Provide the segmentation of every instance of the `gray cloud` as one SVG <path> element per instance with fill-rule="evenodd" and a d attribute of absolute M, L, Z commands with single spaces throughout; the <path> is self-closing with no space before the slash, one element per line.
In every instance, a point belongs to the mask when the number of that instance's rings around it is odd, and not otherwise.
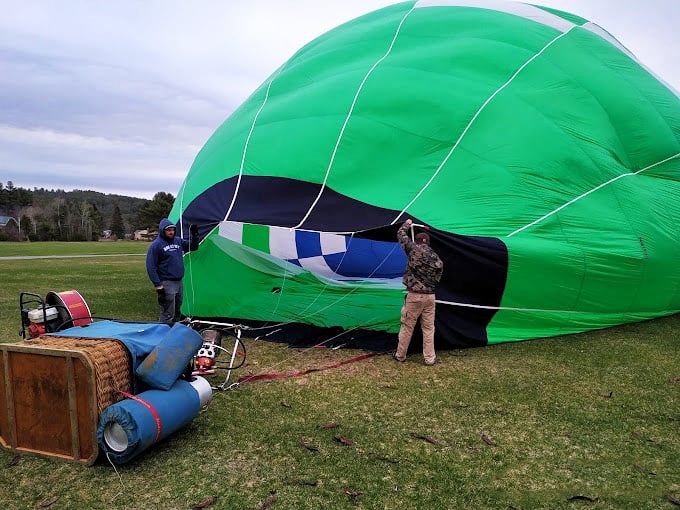
<path fill-rule="evenodd" d="M 306 43 L 343 22 L 394 2 L 375 0 L 345 0 L 333 3 L 309 0 L 236 2 L 211 0 L 192 3 L 176 0 L 98 2 L 33 0 L 15 2 L 0 0 L 0 171 L 0 182 L 13 181 L 16 186 L 95 190 L 150 198 L 157 190 L 176 194 L 195 156 L 214 130 L 276 69 Z M 654 0 L 624 3 L 612 0 L 553 0 L 540 3 L 581 15 L 603 26 L 664 79 L 680 91 L 680 56 L 673 25 L 676 0 Z"/>

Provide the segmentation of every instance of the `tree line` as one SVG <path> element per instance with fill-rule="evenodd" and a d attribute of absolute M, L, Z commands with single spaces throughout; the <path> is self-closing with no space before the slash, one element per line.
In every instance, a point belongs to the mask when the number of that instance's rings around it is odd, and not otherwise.
<path fill-rule="evenodd" d="M 69 191 L 39 188 L 27 189 L 14 186 L 11 180 L 5 184 L 0 181 L 0 216 L 12 218 L 0 231 L 0 241 L 96 241 L 106 236 L 112 239 L 122 239 L 131 238 L 135 231 L 144 229 L 156 230 L 161 219 L 168 216 L 174 202 L 174 197 L 171 193 L 157 192 L 152 200 L 86 190 L 77 190 Z"/>

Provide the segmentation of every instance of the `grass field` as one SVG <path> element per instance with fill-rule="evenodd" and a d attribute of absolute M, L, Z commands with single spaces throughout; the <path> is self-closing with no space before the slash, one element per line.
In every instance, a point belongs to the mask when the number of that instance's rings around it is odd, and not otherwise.
<path fill-rule="evenodd" d="M 102 458 L 92 467 L 0 449 L 0 507 L 5 509 L 50 508 L 190 509 L 202 502 L 210 509 L 650 509 L 679 508 L 680 496 L 680 316 L 676 316 L 577 335 L 438 353 L 439 364 L 426 368 L 416 352 L 402 365 L 383 355 L 304 376 L 244 383 L 237 390 L 216 392 L 211 403 L 191 424 L 124 465 L 115 468 Z M 143 256 L 147 245 L 142 243 L 0 244 L 0 255 L 58 255 L 62 249 L 71 254 L 139 253 L 135 256 L 0 260 L 0 341 L 19 341 L 19 292 L 80 291 L 95 315 L 130 320 L 154 320 L 157 314 L 155 296 L 145 274 Z M 357 350 L 299 349 L 246 338 L 247 364 L 234 375 L 284 373 L 327 366 L 361 354 Z"/>

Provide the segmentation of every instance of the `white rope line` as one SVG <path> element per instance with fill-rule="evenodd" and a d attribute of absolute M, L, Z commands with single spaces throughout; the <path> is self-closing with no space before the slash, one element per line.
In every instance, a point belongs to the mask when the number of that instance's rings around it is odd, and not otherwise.
<path fill-rule="evenodd" d="M 306 314 L 330 285 L 329 283 L 325 283 L 319 291 L 316 297 L 308 304 L 304 310 L 297 312 L 295 316 L 296 318 L 307 319 L 316 315 L 335 306 L 345 299 L 359 290 L 364 287 L 358 286 L 352 287 L 349 291 L 339 297 L 333 302 L 309 314 Z M 254 328 L 251 329 L 268 329 L 285 326 L 289 322 L 281 322 L 264 327 Z M 367 276 L 367 278 L 371 278 L 373 274 L 380 269 L 384 263 L 389 257 L 388 253 L 376 267 L 372 273 Z M 347 254 L 346 250 L 338 266 L 342 265 L 342 262 Z M 283 283 L 282 285 L 280 293 L 281 295 L 283 292 Z M 284 275 L 284 285 L 286 278 Z M 352 329 L 360 328 L 358 326 Z M 279 294 L 279 302 L 281 298 Z M 304 320 L 299 322 L 305 322 Z"/>
<path fill-rule="evenodd" d="M 178 195 L 179 201 L 179 214 L 180 212 L 179 221 L 179 226 L 180 238 L 183 238 L 183 224 L 184 208 L 183 204 L 184 192 L 186 188 L 186 179 L 182 184 L 181 189 Z"/>
<path fill-rule="evenodd" d="M 328 287 L 329 283 L 325 283 L 316 296 L 304 309 L 296 313 L 295 318 L 306 318 L 314 315 L 320 311 L 325 309 L 319 310 L 309 315 L 304 315 L 318 300 Z M 289 274 L 293 272 L 288 271 L 287 267 L 284 267 L 284 274 L 281 280 L 281 286 L 278 293 L 276 305 L 273 311 L 271 313 L 272 318 L 278 310 Z M 269 329 L 286 325 L 288 322 L 279 322 L 274 324 L 258 328 L 256 329 Z M 348 251 L 345 251 L 338 265 L 338 268 L 342 263 Z M 387 255 L 378 267 L 379 268 L 387 259 Z M 340 301 L 338 300 L 337 302 L 332 304 L 333 305 Z"/>
<path fill-rule="evenodd" d="M 271 86 L 274 81 L 285 65 L 280 68 L 279 69 L 268 83 L 264 99 L 252 121 L 250 129 L 244 145 L 237 182 L 230 205 L 223 220 L 226 222 L 235 204 L 238 194 L 243 175 L 243 171 L 247 152 L 250 140 L 255 126 L 260 114 L 264 108 L 268 101 Z M 285 284 L 285 276 L 282 285 L 282 289 Z M 278 310 L 278 301 L 276 307 Z"/>
<path fill-rule="evenodd" d="M 195 308 L 195 298 L 196 294 L 195 290 L 193 274 L 193 269 L 192 256 L 190 255 L 191 251 L 189 253 L 189 277 L 191 292 L 191 303 L 190 316 Z"/>
<path fill-rule="evenodd" d="M 228 221 L 228 218 L 234 207 L 238 194 L 243 175 L 244 166 L 249 144 L 251 138 L 256 124 L 260 114 L 264 108 L 268 101 L 271 85 L 280 73 L 284 66 L 282 66 L 272 77 L 267 86 L 265 96 L 252 121 L 243 149 L 236 186 L 228 209 L 222 221 Z M 193 300 L 192 304 L 195 304 L 195 295 L 193 285 L 193 278 L 191 278 L 192 284 L 192 294 Z M 282 288 L 285 283 L 285 278 L 283 283 Z M 191 271 L 191 263 L 190 266 L 190 275 Z"/>
<path fill-rule="evenodd" d="M 333 302 L 315 311 L 306 317 L 312 317 L 339 304 L 342 301 L 362 288 L 361 286 L 354 286 L 346 293 L 340 296 Z M 387 259 L 388 261 L 388 254 L 384 258 L 371 274 L 370 274 L 365 278 L 369 279 L 376 273 Z M 319 293 L 312 303 L 310 303 L 310 306 L 316 302 L 319 298 L 321 294 L 328 287 L 328 283 Z M 344 260 L 344 254 L 343 257 Z"/>
<path fill-rule="evenodd" d="M 341 296 L 337 301 L 307 316 L 306 313 L 318 300 L 328 287 L 330 283 L 325 283 L 316 296 L 304 309 L 296 313 L 295 317 L 304 319 L 315 315 L 324 310 L 340 302 L 346 296 Z M 279 291 L 276 305 L 270 316 L 273 316 L 278 310 L 285 287 L 286 282 L 289 274 L 293 274 L 284 267 L 284 274 L 281 281 L 281 286 Z M 277 328 L 284 326 L 291 321 L 286 322 L 280 322 L 255 328 L 243 327 L 243 329 L 250 329 L 257 330 Z M 346 250 L 337 266 L 341 265 L 347 253 Z M 376 270 L 389 258 L 385 256 L 384 260 L 379 264 Z M 209 324 L 209 321 L 196 321 L 202 323 Z M 211 323 L 217 325 L 227 325 L 222 323 Z M 349 295 L 355 291 L 353 288 L 348 294 Z M 236 326 L 233 324 L 228 324 L 228 326 Z M 354 232 L 350 235 L 353 239 Z"/>
<path fill-rule="evenodd" d="M 557 213 L 563 209 L 589 195 L 622 178 L 639 175 L 639 174 L 671 160 L 680 157 L 680 152 L 663 160 L 648 166 L 635 172 L 630 172 L 619 175 L 599 185 L 592 189 L 569 201 L 534 221 L 510 233 L 505 237 L 510 237 L 541 222 L 551 216 Z"/>
<path fill-rule="evenodd" d="M 441 300 L 436 300 L 436 303 L 444 305 L 480 309 L 504 311 L 534 312 L 543 313 L 566 314 L 597 314 L 602 315 L 602 312 L 575 310 L 547 309 L 535 308 L 509 307 L 482 305 Z M 613 315 L 619 315 L 623 313 L 630 315 L 643 315 L 651 312 L 640 311 L 638 312 L 607 312 L 604 314 Z M 671 312 L 676 313 L 678 310 L 667 310 L 663 312 Z"/>
<path fill-rule="evenodd" d="M 277 73 L 271 79 L 267 86 L 265 97 L 256 114 L 253 119 L 249 132 L 244 145 L 237 182 L 228 211 L 226 213 L 223 221 L 226 221 L 234 207 L 240 186 L 243 174 L 243 170 L 245 163 L 246 155 L 251 137 L 255 126 L 261 112 L 267 103 L 271 86 L 283 67 L 281 67 Z"/>
<path fill-rule="evenodd" d="M 333 302 L 309 314 L 306 314 L 331 284 L 325 283 L 316 296 L 304 309 L 296 313 L 295 318 L 307 319 L 316 315 L 337 305 L 346 298 L 364 287 L 359 286 L 351 287 L 348 292 L 340 296 Z M 286 326 L 289 322 L 280 322 L 262 327 L 252 328 L 243 328 L 255 330 L 269 329 Z M 383 259 L 376 267 L 373 272 L 369 274 L 366 278 L 371 278 L 382 266 L 389 258 L 389 254 L 386 254 Z M 277 302 L 277 308 L 284 290 L 285 282 L 289 273 L 286 269 L 283 279 L 283 281 Z M 346 250 L 337 266 L 339 267 L 347 254 Z M 350 237 L 354 238 L 354 233 L 351 233 Z M 276 308 L 272 313 L 272 315 L 276 312 Z M 207 323 L 204 320 L 199 322 Z M 303 320 L 299 322 L 306 323 Z M 352 329 L 360 328 L 359 326 Z"/>
<path fill-rule="evenodd" d="M 280 289 L 278 293 L 276 304 L 273 311 L 271 313 L 271 317 L 274 317 L 277 312 L 280 305 L 281 301 L 289 274 L 291 274 L 286 266 L 284 268 L 284 272 L 283 277 L 281 281 L 281 285 Z"/>
<path fill-rule="evenodd" d="M 302 226 L 318 203 L 326 186 L 340 143 L 343 138 L 346 127 L 352 115 L 359 96 L 366 82 L 376 68 L 381 63 L 388 57 L 392 50 L 402 27 L 405 21 L 415 8 L 415 4 L 402 18 L 396 30 L 390 45 L 384 55 L 375 62 L 363 78 L 355 94 L 349 110 L 344 121 L 337 139 L 320 189 L 314 201 L 300 222 L 291 229 L 297 229 Z M 328 287 L 326 283 L 314 299 L 308 304 L 306 308 L 297 314 L 298 317 L 305 317 L 304 313 L 312 307 L 318 300 Z M 311 316 L 317 315 L 321 312 L 338 304 L 349 295 L 355 292 L 356 289 L 351 289 L 349 293 L 339 297 L 336 301 L 312 313 Z M 387 256 L 378 267 L 382 265 L 387 258 Z M 346 251 L 341 261 L 345 259 Z M 354 233 L 350 233 L 353 239 Z M 284 277 L 284 286 L 285 280 L 287 273 Z M 284 290 L 282 284 L 281 292 Z"/>
<path fill-rule="evenodd" d="M 538 52 L 517 69 L 517 71 L 483 103 L 468 123 L 450 150 L 441 163 L 427 182 L 416 195 L 403 209 L 392 222 L 391 224 L 396 223 L 409 208 L 417 201 L 438 175 L 443 167 L 448 161 L 476 120 L 489 103 L 501 92 L 514 81 L 514 80 L 525 68 L 543 53 L 552 45 L 560 39 L 568 34 L 576 26 L 572 26 L 569 30 L 560 34 L 549 42 Z"/>
<path fill-rule="evenodd" d="M 378 60 L 377 60 L 366 74 L 356 92 L 349 110 L 337 139 L 319 192 L 316 198 L 303 218 L 296 226 L 291 228 L 297 229 L 302 226 L 318 203 L 325 188 L 337 153 L 338 148 L 343 137 L 347 125 L 352 114 L 359 96 L 362 91 L 364 85 L 372 73 L 377 67 L 381 63 L 389 56 L 393 48 L 402 26 L 407 18 L 415 8 L 415 4 L 402 18 L 396 30 L 390 45 L 385 54 Z"/>
<path fill-rule="evenodd" d="M 193 272 L 192 258 L 190 249 L 188 253 L 189 265 L 189 269 L 188 273 L 191 291 L 191 305 L 190 309 L 192 312 L 195 308 L 196 295 L 194 283 Z M 178 197 L 180 200 L 180 236 L 183 240 L 183 225 L 184 207 L 183 203 L 186 186 L 186 179 L 185 179 Z M 189 241 L 191 245 L 191 231 L 190 234 L 190 239 Z"/>
<path fill-rule="evenodd" d="M 582 314 L 595 313 L 595 312 L 568 310 L 558 310 L 534 308 L 511 307 L 507 307 L 484 305 L 478 305 L 467 303 L 456 302 L 452 301 L 436 300 L 436 303 L 445 305 L 469 308 L 504 311 L 524 311 L 529 312 L 552 313 Z"/>
<path fill-rule="evenodd" d="M 320 297 L 326 290 L 329 286 L 329 283 L 324 283 L 323 287 L 318 292 L 316 297 L 307 305 L 305 309 L 297 313 L 296 317 L 301 317 L 303 318 L 313 316 L 326 309 L 319 310 L 309 315 L 304 314 L 317 302 Z M 345 250 L 339 263 L 338 264 L 338 268 L 342 264 L 347 254 L 347 250 Z M 345 299 L 342 297 L 328 307 L 333 306 L 338 303 L 341 299 Z M 287 276 L 288 272 L 287 271 L 283 277 Z M 281 295 L 283 291 L 283 285 L 281 289 Z M 353 234 L 350 240 L 353 239 Z M 385 260 L 388 258 L 385 256 Z M 277 312 L 275 310 L 273 313 Z M 383 261 L 380 265 L 385 261 Z M 280 295 L 279 300 L 280 302 Z"/>
<path fill-rule="evenodd" d="M 115 465 L 112 461 L 109 455 L 109 451 L 105 451 L 105 455 L 107 459 L 113 468 L 115 473 L 118 475 L 119 481 L 121 486 L 121 490 L 120 490 L 111 498 L 109 502 L 111 503 L 120 496 L 124 494 L 126 490 L 126 488 L 121 475 L 118 471 Z"/>

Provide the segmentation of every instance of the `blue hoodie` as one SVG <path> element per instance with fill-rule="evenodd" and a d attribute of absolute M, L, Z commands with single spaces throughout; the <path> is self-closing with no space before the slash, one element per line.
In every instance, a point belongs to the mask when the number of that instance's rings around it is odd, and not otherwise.
<path fill-rule="evenodd" d="M 182 279 L 184 275 L 183 253 L 190 251 L 195 251 L 198 247 L 198 237 L 192 237 L 190 241 L 184 240 L 179 237 L 168 238 L 165 232 L 165 228 L 175 225 L 165 217 L 159 222 L 159 235 L 151 244 L 147 252 L 146 265 L 148 275 L 153 285 L 157 288 L 161 286 L 163 280 L 173 280 L 178 281 Z"/>

